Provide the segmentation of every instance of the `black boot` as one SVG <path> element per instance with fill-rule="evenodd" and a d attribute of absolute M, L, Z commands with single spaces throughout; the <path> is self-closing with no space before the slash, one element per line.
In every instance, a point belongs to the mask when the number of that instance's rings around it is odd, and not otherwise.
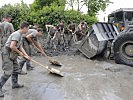
<path fill-rule="evenodd" d="M 35 70 L 30 66 L 29 66 L 25 68 L 27 69 L 27 71 Z"/>
<path fill-rule="evenodd" d="M 16 73 L 20 75 L 26 75 L 27 73 L 23 71 L 20 69 L 21 70 L 17 70 Z"/>
<path fill-rule="evenodd" d="M 21 88 L 25 86 L 23 85 L 18 84 L 18 74 L 14 73 L 12 75 L 12 89 L 19 88 Z"/>
<path fill-rule="evenodd" d="M 2 90 L 2 87 L 0 85 L 0 97 L 4 97 L 4 94 Z"/>
<path fill-rule="evenodd" d="M 19 63 L 20 69 L 22 69 L 24 65 L 25 61 L 20 61 Z"/>
<path fill-rule="evenodd" d="M 26 75 L 27 73 L 22 70 L 22 69 L 24 65 L 25 61 L 23 61 L 19 62 L 19 64 L 20 68 L 15 70 L 14 71 L 14 72 L 19 74 L 22 75 Z"/>
<path fill-rule="evenodd" d="M 30 65 L 30 61 L 27 61 L 26 63 L 26 67 L 27 71 L 35 70 L 33 69 L 35 68 Z"/>

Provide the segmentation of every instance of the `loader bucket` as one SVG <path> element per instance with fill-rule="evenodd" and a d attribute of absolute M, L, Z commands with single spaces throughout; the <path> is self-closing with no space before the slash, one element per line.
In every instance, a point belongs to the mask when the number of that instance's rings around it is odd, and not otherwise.
<path fill-rule="evenodd" d="M 87 35 L 84 40 L 82 40 L 78 47 L 79 51 L 83 53 L 86 57 L 91 58 L 103 52 L 104 50 L 107 46 L 107 42 L 110 41 L 114 40 L 117 36 L 119 34 L 117 29 L 114 25 L 110 23 L 105 23 L 99 22 L 94 24 L 88 29 L 90 29 Z"/>

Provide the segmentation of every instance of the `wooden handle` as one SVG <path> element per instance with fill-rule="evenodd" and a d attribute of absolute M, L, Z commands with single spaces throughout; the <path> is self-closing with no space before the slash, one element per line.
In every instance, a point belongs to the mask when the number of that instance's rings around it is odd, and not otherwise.
<path fill-rule="evenodd" d="M 45 68 L 50 71 L 49 67 L 48 66 L 44 66 L 44 65 L 32 59 L 31 60 L 31 61 Z"/>
<path fill-rule="evenodd" d="M 48 58 L 46 59 L 49 59 L 50 61 L 50 59 L 45 52 L 43 52 L 35 46 L 36 49 L 40 52 L 46 57 Z"/>

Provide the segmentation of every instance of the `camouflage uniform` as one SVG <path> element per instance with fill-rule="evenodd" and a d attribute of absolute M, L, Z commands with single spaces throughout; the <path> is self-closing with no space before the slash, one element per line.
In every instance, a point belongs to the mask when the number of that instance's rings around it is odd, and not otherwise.
<path fill-rule="evenodd" d="M 2 31 L 1 26 L 2 24 L 0 22 L 0 51 L 1 49 L 1 43 Z"/>
<path fill-rule="evenodd" d="M 19 48 L 21 43 L 20 42 L 21 38 L 21 34 L 20 31 L 15 31 L 17 32 L 12 33 L 9 37 L 7 41 L 8 42 L 6 42 L 1 54 L 2 56 L 2 69 L 4 72 L 5 73 L 1 76 L 0 83 L 0 88 L 1 90 L 3 86 L 9 78 L 11 75 L 12 77 L 11 76 L 12 82 L 12 87 L 17 86 L 18 86 L 18 75 L 20 71 L 21 71 L 19 66 L 17 62 L 17 58 L 18 54 L 12 51 L 11 52 L 10 45 L 12 40 L 18 41 L 17 42 L 17 46 L 15 47 Z"/>
<path fill-rule="evenodd" d="M 81 22 L 78 26 L 77 33 L 76 31 L 77 40 L 79 41 L 83 39 L 86 35 L 87 31 L 87 23 L 85 22 Z"/>
<path fill-rule="evenodd" d="M 67 46 L 72 45 L 75 41 L 76 43 L 77 39 L 76 34 L 72 34 L 76 32 L 76 24 L 75 23 L 71 23 L 68 27 L 68 29 L 67 34 L 64 34 L 65 43 Z M 70 30 L 71 30 L 71 31 L 70 32 Z"/>
<path fill-rule="evenodd" d="M 58 45 L 57 38 L 54 38 L 54 40 L 51 39 L 55 36 L 56 37 L 57 37 L 58 31 L 56 28 L 50 27 L 47 38 L 47 43 L 50 48 L 52 48 L 56 49 L 57 43 Z"/>
<path fill-rule="evenodd" d="M 1 33 L 2 31 L 1 40 L 1 48 L 4 47 L 5 44 L 7 40 L 10 35 L 10 34 L 14 32 L 14 28 L 12 24 L 13 23 L 10 23 L 5 21 L 1 23 Z"/>
<path fill-rule="evenodd" d="M 34 41 L 32 42 L 37 41 L 38 41 L 38 39 L 37 34 L 38 34 L 37 30 L 33 29 L 29 29 L 27 33 L 25 33 L 27 34 L 22 37 L 22 45 L 24 49 L 29 56 L 31 56 L 31 52 L 33 52 L 31 50 L 30 43 L 27 39 L 26 37 L 27 35 L 32 34 Z M 19 62 L 19 64 L 21 68 L 21 70 L 26 62 L 26 69 L 28 70 L 32 70 L 33 67 L 31 67 L 30 62 L 30 61 L 24 58 L 21 58 Z M 35 45 L 36 45 L 36 44 L 35 43 Z"/>
<path fill-rule="evenodd" d="M 58 37 L 58 41 L 60 45 L 60 47 L 63 47 L 63 49 L 65 45 L 64 34 L 64 24 L 59 24 L 59 35 L 56 37 Z"/>

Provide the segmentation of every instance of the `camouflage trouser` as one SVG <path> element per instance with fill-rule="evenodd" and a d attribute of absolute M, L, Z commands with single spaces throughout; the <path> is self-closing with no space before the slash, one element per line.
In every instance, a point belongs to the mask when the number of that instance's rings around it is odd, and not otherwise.
<path fill-rule="evenodd" d="M 24 49 L 29 56 L 31 56 L 31 48 L 29 43 L 27 39 L 25 38 L 23 38 L 22 43 L 22 45 Z M 19 66 L 20 64 L 21 70 L 26 62 L 26 68 L 28 68 L 32 65 L 30 65 L 30 60 L 25 59 L 24 57 L 20 57 Z"/>
<path fill-rule="evenodd" d="M 59 39 L 60 45 L 64 45 L 65 46 L 64 33 L 65 32 L 60 32 Z"/>
<path fill-rule="evenodd" d="M 0 51 L 1 49 L 1 45 L 2 47 L 1 42 L 1 31 L 0 34 Z"/>
<path fill-rule="evenodd" d="M 67 47 L 71 45 L 72 43 L 72 34 L 64 34 L 64 38 L 65 46 Z"/>
<path fill-rule="evenodd" d="M 58 46 L 59 49 L 62 50 L 63 50 L 65 46 L 64 33 L 59 33 L 56 38 L 56 42 L 55 40 L 56 44 L 56 48 Z"/>
<path fill-rule="evenodd" d="M 12 81 L 12 85 L 19 84 L 17 83 L 18 81 L 18 73 L 16 73 L 20 71 L 20 68 L 17 62 L 17 59 L 11 59 L 10 55 L 11 51 L 10 51 L 8 47 L 8 49 L 6 48 L 2 48 L 2 54 L 1 52 L 2 60 L 2 69 L 4 72 L 5 73 L 1 76 L 0 83 L 0 87 L 2 87 L 4 85 L 11 75 L 12 75 L 12 79 L 11 77 Z"/>
<path fill-rule="evenodd" d="M 47 42 L 46 40 L 47 44 L 47 47 L 50 48 L 51 48 L 51 36 L 49 34 L 47 37 Z"/>
<path fill-rule="evenodd" d="M 5 47 L 4 46 L 8 38 L 8 36 L 1 36 L 1 42 L 0 40 L 1 44 L 1 47 Z"/>
<path fill-rule="evenodd" d="M 49 34 L 47 37 L 47 44 L 48 48 L 51 48 L 56 49 L 56 47 L 58 43 L 58 41 L 56 37 L 53 41 L 52 38 Z"/>

